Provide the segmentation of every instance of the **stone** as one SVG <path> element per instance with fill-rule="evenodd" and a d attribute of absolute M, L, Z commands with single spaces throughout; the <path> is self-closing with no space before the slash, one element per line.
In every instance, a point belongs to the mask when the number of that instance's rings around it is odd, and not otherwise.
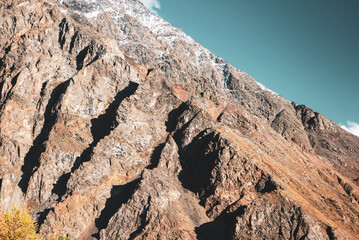
<path fill-rule="evenodd" d="M 27 204 L 40 226 L 42 235 L 60 235 L 78 239 L 359 239 L 358 175 L 359 138 L 345 131 L 322 115 L 304 106 L 291 103 L 258 83 L 250 76 L 215 56 L 180 30 L 172 26 L 149 11 L 137 0 L 96 1 L 70 0 L 34 0 L 30 1 L 3 1 L 0 6 L 0 208 L 3 212 L 14 203 Z"/>

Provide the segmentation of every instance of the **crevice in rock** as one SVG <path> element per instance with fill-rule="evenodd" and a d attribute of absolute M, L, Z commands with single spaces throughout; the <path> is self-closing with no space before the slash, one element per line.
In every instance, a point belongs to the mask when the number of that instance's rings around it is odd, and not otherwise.
<path fill-rule="evenodd" d="M 15 87 L 16 83 L 17 85 L 18 78 L 20 74 L 20 72 L 14 76 L 11 81 L 12 88 Z"/>
<path fill-rule="evenodd" d="M 77 30 L 72 37 L 71 40 L 69 48 L 69 53 L 72 54 L 72 51 L 74 47 L 75 43 L 76 40 L 79 35 L 79 33 Z"/>
<path fill-rule="evenodd" d="M 76 57 L 77 70 L 81 70 L 83 67 L 84 61 L 86 57 L 89 52 L 90 46 L 88 46 L 86 47 L 80 51 L 78 55 Z"/>
<path fill-rule="evenodd" d="M 53 208 L 48 208 L 50 209 L 45 209 L 45 210 L 39 213 L 38 214 L 37 222 L 39 227 L 40 228 L 42 224 L 43 224 L 47 217 L 51 210 L 52 211 L 55 209 Z"/>
<path fill-rule="evenodd" d="M 2 183 L 3 179 L 0 179 L 0 193 L 2 188 Z"/>
<path fill-rule="evenodd" d="M 128 201 L 134 193 L 138 186 L 140 182 L 140 178 L 137 179 L 124 185 L 113 186 L 111 190 L 111 196 L 107 200 L 104 208 L 101 212 L 100 216 L 95 220 L 95 224 L 98 230 L 98 232 L 97 233 L 92 235 L 92 237 L 99 239 L 100 235 L 99 236 L 101 229 L 106 229 L 111 218 L 113 217 L 123 204 L 127 203 Z"/>
<path fill-rule="evenodd" d="M 294 224 L 296 219 L 296 225 L 294 229 L 293 230 L 293 225 L 292 227 L 291 236 L 293 236 L 295 240 L 296 239 L 302 239 L 303 236 L 299 238 L 299 232 L 302 226 L 302 224 L 304 224 L 302 217 L 302 212 L 299 210 L 295 212 L 298 214 L 293 214 L 291 217 L 291 223 Z M 308 234 L 304 234 L 304 238 L 306 235 Z"/>
<path fill-rule="evenodd" d="M 262 193 L 269 193 L 274 191 L 278 189 L 277 188 L 276 184 L 272 181 L 270 176 L 266 176 L 262 171 L 262 175 L 261 178 L 257 183 L 255 187 L 256 191 Z"/>
<path fill-rule="evenodd" d="M 66 192 L 67 188 L 66 187 L 67 183 L 69 180 L 71 176 L 71 171 L 60 176 L 56 183 L 53 185 L 52 194 L 56 194 L 58 196 L 58 200 L 60 200 L 62 196 L 64 196 Z"/>
<path fill-rule="evenodd" d="M 184 134 L 183 134 L 184 132 L 189 126 L 198 115 L 200 113 L 197 113 L 187 122 L 178 130 L 174 133 L 173 138 L 176 142 L 179 147 L 179 148 L 183 153 L 182 144 L 180 143 L 181 141 L 181 139 L 183 139 Z"/>
<path fill-rule="evenodd" d="M 66 41 L 65 33 L 69 31 L 69 27 L 66 19 L 65 17 L 64 20 L 63 18 L 59 25 L 59 37 L 58 41 L 60 45 L 60 46 L 62 50 L 64 45 Z"/>
<path fill-rule="evenodd" d="M 211 194 L 214 190 L 210 185 L 211 177 L 211 173 L 216 164 L 216 162 L 218 159 L 220 151 L 222 150 L 217 144 L 219 140 L 219 136 L 212 132 L 208 133 L 207 129 L 198 134 L 192 141 L 184 150 L 180 151 L 180 162 L 182 166 L 183 170 L 179 173 L 179 179 L 182 183 L 183 187 L 195 193 L 202 192 L 201 197 L 202 199 Z M 206 151 L 210 149 L 210 151 Z"/>
<path fill-rule="evenodd" d="M 150 165 L 149 165 L 145 168 L 149 169 L 153 169 L 157 167 L 159 163 L 160 157 L 161 159 L 161 154 L 166 144 L 167 140 L 163 143 L 162 143 L 155 147 L 151 155 L 150 160 Z"/>
<path fill-rule="evenodd" d="M 0 82 L 0 94 L 3 94 L 2 93 L 5 81 L 1 81 L 3 82 Z M 2 98 L 1 97 L 3 96 L 0 95 L 0 104 L 2 102 Z"/>
<path fill-rule="evenodd" d="M 79 53 L 76 57 L 77 69 L 78 71 L 82 69 L 85 63 L 86 58 L 89 54 L 92 58 L 93 55 L 93 58 L 85 65 L 88 66 L 99 59 L 102 54 L 103 54 L 104 48 L 103 46 L 96 46 L 94 41 L 92 41 L 89 46 L 86 47 L 82 50 Z"/>
<path fill-rule="evenodd" d="M 334 230 L 331 226 L 327 226 L 326 231 L 326 232 L 328 236 L 329 240 L 336 240 L 337 238 L 336 239 Z"/>
<path fill-rule="evenodd" d="M 11 49 L 11 43 L 9 46 L 5 48 L 5 55 L 9 53 Z"/>
<path fill-rule="evenodd" d="M 26 155 L 24 159 L 24 164 L 21 169 L 23 174 L 22 173 L 21 179 L 18 185 L 21 189 L 23 193 L 27 193 L 28 184 L 31 177 L 36 171 L 40 164 L 40 158 L 41 154 L 46 150 L 45 142 L 48 140 L 50 132 L 55 124 L 57 119 L 58 111 L 57 107 L 59 104 L 61 97 L 66 91 L 70 83 L 71 79 L 70 79 L 58 85 L 53 91 L 46 107 L 44 114 L 44 124 L 39 134 L 34 141 L 32 146 Z"/>
<path fill-rule="evenodd" d="M 168 119 L 166 122 L 166 131 L 173 134 L 173 138 L 178 147 L 178 151 L 180 163 L 182 167 L 182 171 L 180 172 L 178 177 L 181 182 L 183 187 L 197 194 L 201 188 L 209 185 L 207 181 L 210 181 L 210 173 L 213 169 L 215 160 L 211 159 L 207 159 L 206 164 L 200 166 L 201 158 L 204 153 L 204 148 L 207 148 L 213 136 L 213 133 L 208 134 L 208 129 L 205 129 L 192 139 L 191 143 L 184 147 L 183 150 L 181 142 L 184 132 L 198 115 L 198 113 L 196 114 L 184 124 L 181 128 L 177 130 L 181 115 L 186 111 L 190 109 L 190 107 L 187 103 L 183 102 L 178 108 L 172 110 L 168 115 Z M 200 167 L 202 169 L 196 173 L 196 167 Z"/>
<path fill-rule="evenodd" d="M 92 124 L 91 128 L 91 132 L 93 137 L 93 141 L 90 145 L 93 149 L 98 143 L 98 142 L 110 134 L 112 130 L 113 130 L 117 127 L 119 123 L 116 118 L 117 116 L 117 111 L 122 101 L 129 97 L 135 93 L 139 85 L 136 83 L 131 81 L 128 86 L 116 94 L 114 101 L 110 104 L 105 113 L 99 116 L 95 119 L 90 120 Z M 75 163 L 72 172 L 78 168 L 80 165 Z"/>
<path fill-rule="evenodd" d="M 7 93 L 0 106 L 0 110 L 3 110 L 3 108 L 8 100 L 9 100 L 13 93 L 13 89 L 14 89 L 17 83 L 18 79 L 19 76 L 21 72 L 20 72 L 14 76 L 11 81 L 11 87 L 9 91 Z M 1 90 L 0 94 L 2 91 L 2 89 L 4 85 L 4 83 L 3 81 L 1 86 Z"/>
<path fill-rule="evenodd" d="M 0 58 L 0 69 L 1 71 L 4 65 L 4 62 L 2 58 Z"/>
<path fill-rule="evenodd" d="M 231 206 L 229 206 L 214 220 L 211 222 L 205 223 L 195 229 L 197 236 L 197 240 L 207 240 L 228 239 L 232 239 L 235 230 L 236 218 L 242 216 L 245 212 L 247 206 L 241 206 L 233 212 L 228 212 Z"/>
<path fill-rule="evenodd" d="M 181 115 L 185 111 L 189 109 L 189 106 L 185 103 L 184 102 L 177 108 L 172 110 L 168 115 L 168 119 L 165 124 L 166 126 L 166 131 L 169 132 L 173 132 L 176 128 L 178 123 L 178 119 Z"/>
<path fill-rule="evenodd" d="M 141 222 L 139 226 L 135 231 L 131 233 L 128 240 L 132 240 L 135 239 L 145 228 L 147 224 L 148 226 L 147 216 L 149 209 L 151 197 L 150 195 L 148 198 L 147 204 L 144 208 L 142 212 L 139 216 L 139 217 L 141 220 Z"/>
<path fill-rule="evenodd" d="M 224 112 L 221 112 L 218 116 L 216 120 L 217 122 L 221 122 L 222 120 L 223 114 L 224 116 Z"/>
<path fill-rule="evenodd" d="M 147 70 L 146 78 L 151 72 L 155 69 L 150 68 Z"/>
<path fill-rule="evenodd" d="M 216 132 L 210 132 L 209 129 L 205 129 L 195 136 L 188 145 L 182 146 L 181 142 L 184 136 L 184 133 L 199 113 L 195 113 L 181 128 L 177 130 L 181 115 L 186 111 L 190 109 L 190 106 L 186 103 L 182 103 L 179 107 L 173 110 L 169 113 L 167 123 L 166 121 L 167 132 L 173 132 L 173 138 L 178 147 L 178 153 L 180 162 L 182 169 L 177 178 L 180 180 L 183 187 L 195 193 L 199 193 L 202 200 L 199 204 L 204 205 L 203 199 L 212 194 L 215 188 L 210 184 L 211 178 L 211 173 L 216 164 L 219 154 L 222 149 L 217 146 L 219 141 L 219 136 L 214 133 Z"/>
<path fill-rule="evenodd" d="M 309 233 L 308 230 L 309 230 L 308 228 L 304 235 L 299 238 L 299 240 L 305 240 L 306 238 Z"/>
<path fill-rule="evenodd" d="M 40 93 L 40 99 L 38 101 L 36 106 L 37 110 L 40 110 L 41 106 L 42 106 L 45 94 L 46 88 L 48 84 L 48 81 L 46 81 L 42 83 L 42 85 Z M 37 126 L 38 122 L 36 120 L 33 126 L 32 133 L 34 136 Z"/>
<path fill-rule="evenodd" d="M 92 155 L 95 148 L 99 142 L 101 140 L 107 136 L 117 127 L 119 123 L 116 118 L 118 109 L 123 100 L 129 97 L 135 93 L 138 87 L 138 84 L 134 82 L 130 82 L 128 86 L 116 94 L 114 101 L 110 104 L 105 113 L 99 116 L 95 119 L 90 120 L 92 124 L 91 128 L 91 132 L 93 137 L 93 141 L 82 153 L 79 157 L 77 157 L 71 169 L 71 172 L 63 174 L 54 185 L 52 192 L 58 195 L 60 200 L 65 194 L 67 190 L 67 183 L 70 178 L 71 174 L 75 172 L 83 163 L 90 161 Z"/>
<path fill-rule="evenodd" d="M 47 86 L 48 82 L 49 81 L 45 81 L 44 83 L 43 81 L 42 87 L 40 93 L 40 97 L 43 97 L 45 94 L 45 90 Z"/>
<path fill-rule="evenodd" d="M 100 46 L 97 53 L 96 53 L 94 57 L 86 66 L 88 66 L 95 62 L 96 61 L 104 54 L 104 50 L 103 46 Z"/>

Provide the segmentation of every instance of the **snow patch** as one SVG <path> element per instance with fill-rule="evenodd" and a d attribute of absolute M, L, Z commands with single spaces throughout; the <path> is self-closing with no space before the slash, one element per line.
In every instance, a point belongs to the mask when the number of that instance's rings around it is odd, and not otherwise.
<path fill-rule="evenodd" d="M 120 19 L 125 17 L 127 15 L 135 19 L 150 30 L 157 38 L 165 43 L 174 50 L 178 44 L 182 47 L 191 63 L 198 68 L 199 72 L 203 73 L 211 68 L 218 73 L 222 73 L 221 86 L 224 90 L 229 90 L 227 88 L 228 74 L 223 74 L 224 68 L 226 64 L 221 62 L 217 62 L 218 58 L 207 49 L 198 43 L 192 38 L 184 33 L 182 29 L 176 28 L 149 10 L 153 7 L 158 8 L 161 6 L 156 4 L 157 0 L 140 0 L 141 2 L 134 0 L 92 0 L 88 1 L 84 0 L 76 0 L 81 5 L 86 6 L 82 12 L 87 19 L 94 23 L 101 13 L 106 13 L 114 19 L 115 27 L 120 27 L 121 24 Z M 136 49 L 136 43 L 128 39 L 126 32 L 121 32 L 118 38 L 122 48 L 131 47 Z M 147 48 L 157 55 L 158 59 L 162 59 L 166 54 L 164 49 L 160 47 L 148 45 Z M 261 91 L 269 92 L 274 96 L 282 99 L 288 102 L 288 101 L 278 94 L 264 86 L 264 85 L 253 80 L 258 86 Z M 66 3 L 67 0 L 56 0 L 61 3 Z M 245 74 L 243 71 L 238 70 L 238 73 Z M 74 12 L 81 14 L 78 10 Z"/>
<path fill-rule="evenodd" d="M 86 13 L 84 14 L 86 18 L 90 19 L 93 18 L 97 18 L 97 16 L 101 13 L 98 9 L 98 11 L 94 11 L 89 13 Z"/>
<path fill-rule="evenodd" d="M 29 1 L 26 1 L 22 3 L 17 6 L 17 7 L 21 7 L 26 5 L 29 4 Z"/>
<path fill-rule="evenodd" d="M 255 81 L 260 89 L 263 91 L 269 92 L 273 95 L 280 98 L 281 99 L 289 103 L 291 102 L 289 101 L 277 93 L 271 90 L 262 84 L 257 81 Z"/>

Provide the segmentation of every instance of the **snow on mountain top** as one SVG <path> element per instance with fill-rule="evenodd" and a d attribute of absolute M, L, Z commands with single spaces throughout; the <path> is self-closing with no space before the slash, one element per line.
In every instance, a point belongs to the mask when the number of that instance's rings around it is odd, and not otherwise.
<path fill-rule="evenodd" d="M 188 49 L 188 56 L 194 66 L 198 68 L 199 72 L 202 72 L 206 70 L 208 66 L 212 67 L 215 71 L 224 72 L 226 64 L 217 61 L 218 57 L 198 43 L 192 38 L 186 34 L 180 29 L 173 26 L 148 9 L 139 0 L 56 0 L 59 2 L 67 6 L 76 13 L 82 14 L 91 22 L 95 22 L 98 17 L 102 14 L 108 14 L 113 18 L 115 23 L 120 21 L 126 15 L 130 16 L 140 22 L 144 26 L 148 28 L 158 39 L 164 42 L 174 50 L 176 47 L 176 43 L 181 42 L 182 45 L 186 45 L 184 49 Z M 120 42 L 122 47 L 131 46 L 136 43 L 128 41 L 127 36 L 123 35 Z M 256 83 L 261 91 L 265 91 L 279 97 L 279 95 L 258 82 L 252 81 Z M 152 46 L 152 50 L 157 54 L 159 58 L 165 54 L 165 50 L 154 46 Z M 226 76 L 223 76 L 222 81 L 223 82 L 222 87 L 227 89 Z M 237 72 L 240 74 L 248 75 L 240 70 Z"/>

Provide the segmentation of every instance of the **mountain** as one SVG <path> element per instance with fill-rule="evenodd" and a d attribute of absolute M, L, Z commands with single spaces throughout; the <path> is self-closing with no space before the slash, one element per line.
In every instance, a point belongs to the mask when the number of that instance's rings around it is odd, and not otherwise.
<path fill-rule="evenodd" d="M 4 210 L 14 203 L 27 204 L 38 221 L 42 233 L 67 236 L 74 239 L 359 239 L 359 138 L 345 131 L 322 115 L 303 105 L 289 102 L 204 48 L 184 33 L 148 10 L 138 0 L 32 0 L 28 1 L 3 1 L 0 6 L 0 209 Z"/>

